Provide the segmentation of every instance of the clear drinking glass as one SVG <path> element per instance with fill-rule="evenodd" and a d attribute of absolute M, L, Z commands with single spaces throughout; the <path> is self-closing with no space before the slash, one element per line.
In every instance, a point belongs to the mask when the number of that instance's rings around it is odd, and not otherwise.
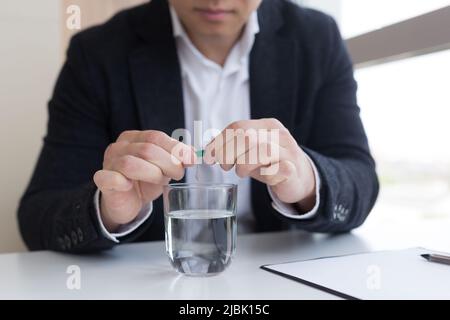
<path fill-rule="evenodd" d="M 217 274 L 225 270 L 230 263 L 234 255 L 236 244 L 236 210 L 237 186 L 232 184 L 189 184 L 178 183 L 165 186 L 163 194 L 165 225 L 165 235 L 166 251 L 172 265 L 179 273 L 195 276 L 205 276 Z"/>

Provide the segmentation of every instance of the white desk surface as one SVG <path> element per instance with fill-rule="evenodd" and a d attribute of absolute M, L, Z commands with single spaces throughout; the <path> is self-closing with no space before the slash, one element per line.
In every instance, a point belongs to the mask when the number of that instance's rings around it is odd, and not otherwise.
<path fill-rule="evenodd" d="M 291 232 L 257 234 L 240 236 L 237 245 L 237 253 L 230 267 L 223 273 L 217 276 L 205 278 L 195 278 L 178 275 L 171 267 L 165 254 L 163 242 L 156 242 L 122 245 L 112 250 L 97 255 L 81 256 L 50 252 L 14 253 L 0 255 L 0 299 L 225 299 L 337 299 L 337 297 L 270 273 L 259 268 L 262 264 L 269 264 L 320 257 L 387 249 L 400 249 L 419 246 L 442 251 L 450 252 L 450 221 L 426 224 L 422 223 L 415 224 L 411 222 L 384 224 L 381 230 L 379 221 L 369 219 L 367 225 L 349 234 L 337 236 L 315 235 L 297 231 Z M 67 275 L 66 270 L 69 265 L 78 265 L 81 269 L 81 290 L 69 290 L 66 286 Z"/>

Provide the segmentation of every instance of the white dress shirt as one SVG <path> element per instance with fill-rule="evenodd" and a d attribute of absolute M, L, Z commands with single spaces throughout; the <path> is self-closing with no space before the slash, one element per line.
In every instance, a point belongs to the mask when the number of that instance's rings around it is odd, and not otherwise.
<path fill-rule="evenodd" d="M 250 119 L 249 62 L 249 57 L 256 35 L 259 31 L 259 25 L 256 11 L 252 13 L 240 39 L 233 47 L 223 67 L 207 58 L 194 46 L 184 29 L 174 9 L 170 8 L 174 36 L 181 69 L 185 122 L 185 127 L 191 136 L 191 141 L 183 141 L 193 145 L 198 149 L 203 147 L 211 141 L 221 130 L 234 121 Z M 247 233 L 254 230 L 254 215 L 252 214 L 250 178 L 239 178 L 233 170 L 226 172 L 218 166 L 200 165 L 186 169 L 186 183 L 205 182 L 229 183 L 238 184 L 237 216 L 239 226 L 238 233 Z M 119 243 L 118 238 L 134 231 L 149 217 L 152 211 L 152 202 L 143 208 L 134 221 L 126 225 L 121 226 L 117 232 L 109 233 L 103 225 L 100 214 L 99 201 L 100 192 L 97 191 L 94 201 L 103 234 L 108 238 Z M 273 201 L 272 205 L 279 213 L 294 219 L 310 219 L 316 214 L 319 203 L 320 178 L 314 163 L 310 160 L 314 171 L 316 182 L 316 204 L 310 212 L 300 215 L 292 205 L 281 202 L 268 186 L 268 191 Z M 197 132 L 196 136 L 198 141 L 194 141 L 194 121 Z"/>

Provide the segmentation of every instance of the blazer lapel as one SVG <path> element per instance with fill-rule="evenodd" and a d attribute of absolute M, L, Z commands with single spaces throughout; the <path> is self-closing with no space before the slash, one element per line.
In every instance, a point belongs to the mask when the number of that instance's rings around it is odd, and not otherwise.
<path fill-rule="evenodd" d="M 281 28 L 282 22 L 280 14 L 274 8 L 268 12 L 268 8 L 263 5 L 267 2 L 263 2 L 259 11 L 260 33 L 257 34 L 250 58 L 250 87 L 251 115 L 253 119 L 266 118 L 276 118 L 289 128 L 294 121 L 294 114 L 297 97 L 296 96 L 299 81 L 297 73 L 298 67 L 298 47 L 294 39 L 286 38 L 279 34 L 277 29 Z"/>
<path fill-rule="evenodd" d="M 142 16 L 135 18 L 135 29 L 142 42 L 129 56 L 129 61 L 131 84 L 137 108 L 141 130 L 161 130 L 170 136 L 175 129 L 184 128 L 184 112 L 181 75 L 175 42 L 173 37 L 170 16 L 167 2 L 163 0 L 152 0 L 147 6 L 147 10 L 142 12 Z M 164 236 L 161 227 L 164 223 L 162 214 L 156 214 L 152 216 L 153 222 L 149 230 L 142 239 L 160 238 Z M 154 212 L 163 213 L 162 199 L 158 198 L 154 203 Z"/>
<path fill-rule="evenodd" d="M 168 6 L 165 0 L 153 0 L 148 6 L 147 14 L 141 18 L 136 28 L 137 32 L 144 40 L 141 46 L 130 54 L 129 61 L 132 85 L 142 129 L 160 130 L 170 135 L 173 130 L 184 127 L 184 117 L 181 72 L 177 54 L 175 42 L 172 35 L 172 30 Z"/>
<path fill-rule="evenodd" d="M 298 47 L 294 39 L 284 37 L 278 33 L 283 21 L 280 13 L 277 9 L 275 2 L 263 1 L 258 13 L 260 24 L 260 32 L 256 37 L 250 58 L 250 90 L 251 112 L 252 119 L 271 118 L 278 118 L 288 129 L 292 129 L 294 124 L 295 108 L 297 104 L 297 88 L 300 84 L 297 72 L 298 68 Z M 266 185 L 252 179 L 252 204 L 259 231 L 282 229 L 283 225 L 280 219 L 276 218 L 271 205 L 271 199 L 268 194 Z"/>
<path fill-rule="evenodd" d="M 182 92 L 182 85 L 179 65 L 175 49 L 165 43 L 156 44 L 145 46 L 134 52 L 130 57 L 130 65 L 132 84 L 142 128 L 144 130 L 150 129 L 163 131 L 170 136 L 173 130 L 184 127 L 184 116 Z"/>

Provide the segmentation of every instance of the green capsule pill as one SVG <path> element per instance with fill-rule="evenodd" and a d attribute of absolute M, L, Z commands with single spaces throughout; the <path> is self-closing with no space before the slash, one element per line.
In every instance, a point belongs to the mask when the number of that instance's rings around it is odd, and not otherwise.
<path fill-rule="evenodd" d="M 204 156 L 205 150 L 199 150 L 195 152 L 197 157 L 203 158 L 202 157 Z"/>

